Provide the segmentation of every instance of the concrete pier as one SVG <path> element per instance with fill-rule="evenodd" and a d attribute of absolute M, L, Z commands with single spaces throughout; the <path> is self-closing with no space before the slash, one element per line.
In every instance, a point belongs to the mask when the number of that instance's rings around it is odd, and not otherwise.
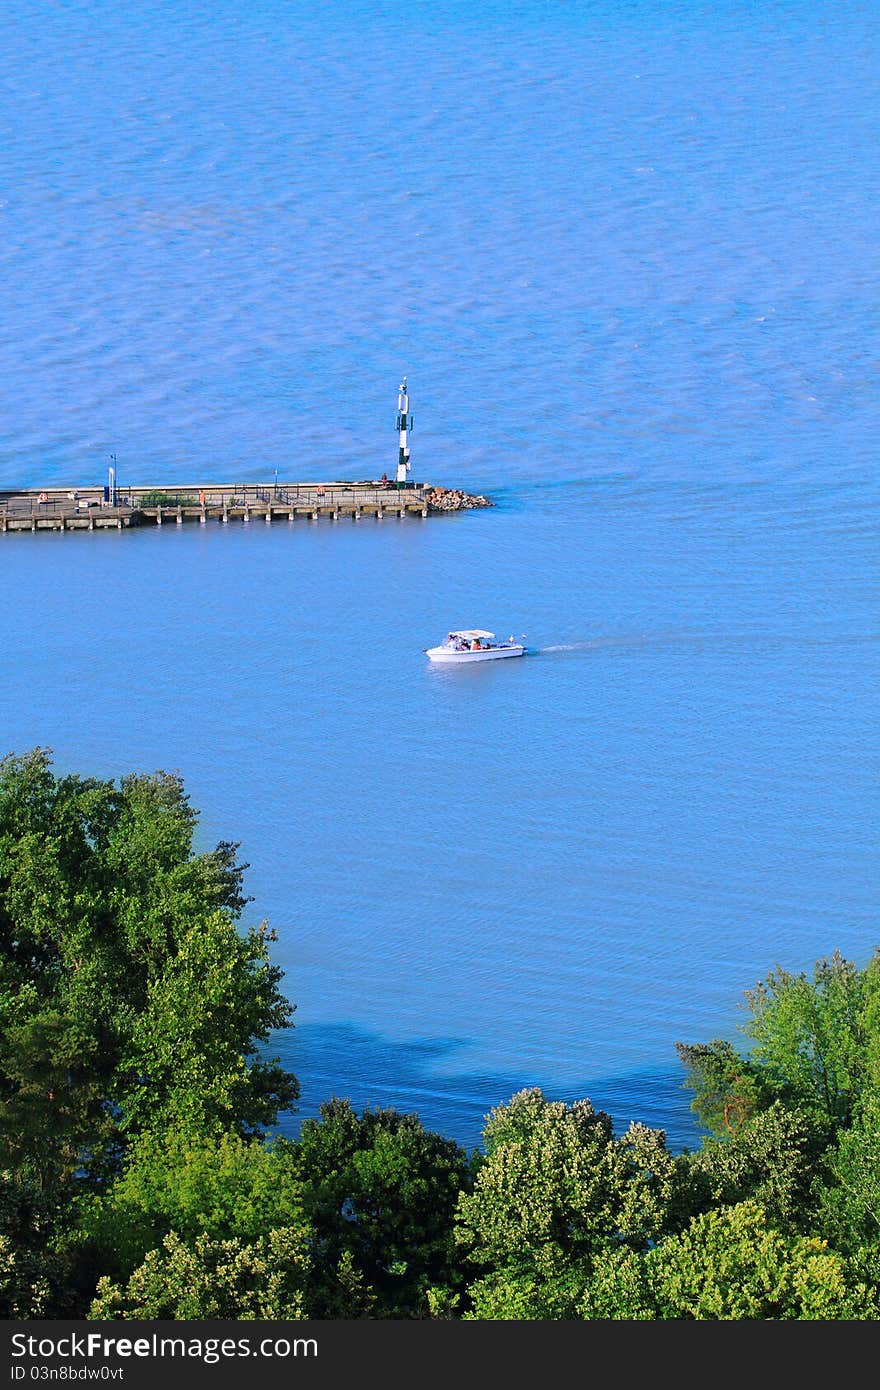
<path fill-rule="evenodd" d="M 365 482 L 338 481 L 325 483 L 227 484 L 119 488 L 113 503 L 103 487 L 38 489 L 0 492 L 0 534 L 24 531 L 120 530 L 144 525 L 229 523 L 262 520 L 269 526 L 276 521 L 297 524 L 304 520 L 382 518 L 390 514 L 400 520 L 414 516 L 425 518 L 434 508 L 428 500 L 440 490 L 421 483 Z"/>

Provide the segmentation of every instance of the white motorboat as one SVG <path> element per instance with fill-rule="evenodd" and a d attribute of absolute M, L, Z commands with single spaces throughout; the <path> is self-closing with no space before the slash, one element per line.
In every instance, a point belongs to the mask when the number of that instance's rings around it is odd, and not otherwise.
<path fill-rule="evenodd" d="M 431 662 L 462 664 L 524 655 L 525 647 L 511 636 L 505 641 L 496 641 L 493 633 L 478 629 L 450 631 L 444 642 L 425 651 Z"/>

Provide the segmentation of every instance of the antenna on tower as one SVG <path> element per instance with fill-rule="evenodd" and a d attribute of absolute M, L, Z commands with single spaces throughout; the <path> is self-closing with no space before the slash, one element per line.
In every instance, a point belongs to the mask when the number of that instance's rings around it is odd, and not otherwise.
<path fill-rule="evenodd" d="M 398 486 L 406 483 L 410 469 L 409 456 L 408 433 L 412 428 L 412 417 L 409 411 L 409 400 L 407 388 L 407 379 L 405 375 L 399 388 L 397 422 L 397 428 L 399 435 L 399 451 L 396 482 Z"/>

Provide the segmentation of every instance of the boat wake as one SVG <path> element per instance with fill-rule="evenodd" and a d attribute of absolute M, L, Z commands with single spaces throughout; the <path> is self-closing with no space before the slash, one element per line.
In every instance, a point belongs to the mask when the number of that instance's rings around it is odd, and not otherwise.
<path fill-rule="evenodd" d="M 763 644 L 777 646 L 804 640 L 809 640 L 782 633 L 705 631 L 700 633 L 677 630 L 648 633 L 610 635 L 574 642 L 553 644 L 532 649 L 537 654 L 577 654 L 612 649 L 660 650 L 677 646 L 699 649 L 747 645 L 753 647 Z M 866 635 L 853 640 L 865 641 L 876 640 Z"/>
<path fill-rule="evenodd" d="M 545 654 L 565 652 L 585 651 L 606 644 L 600 639 L 579 642 L 554 644 L 537 648 L 535 649 L 538 654 Z"/>
<path fill-rule="evenodd" d="M 535 649 L 538 654 L 581 653 L 611 649 L 637 649 L 662 648 L 677 644 L 697 645 L 701 646 L 712 639 L 714 635 L 706 633 L 700 634 L 677 631 L 666 632 L 623 634 L 602 636 L 575 642 L 554 644 Z"/>

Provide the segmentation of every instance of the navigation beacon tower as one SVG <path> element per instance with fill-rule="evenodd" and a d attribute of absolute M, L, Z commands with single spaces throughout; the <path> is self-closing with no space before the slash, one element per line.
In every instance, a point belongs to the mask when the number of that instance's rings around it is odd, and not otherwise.
<path fill-rule="evenodd" d="M 405 376 L 399 388 L 397 422 L 397 427 L 399 434 L 399 451 L 396 481 L 399 485 L 407 481 L 407 475 L 410 471 L 408 437 L 408 433 L 412 428 L 412 417 L 409 411 L 409 401 Z"/>

